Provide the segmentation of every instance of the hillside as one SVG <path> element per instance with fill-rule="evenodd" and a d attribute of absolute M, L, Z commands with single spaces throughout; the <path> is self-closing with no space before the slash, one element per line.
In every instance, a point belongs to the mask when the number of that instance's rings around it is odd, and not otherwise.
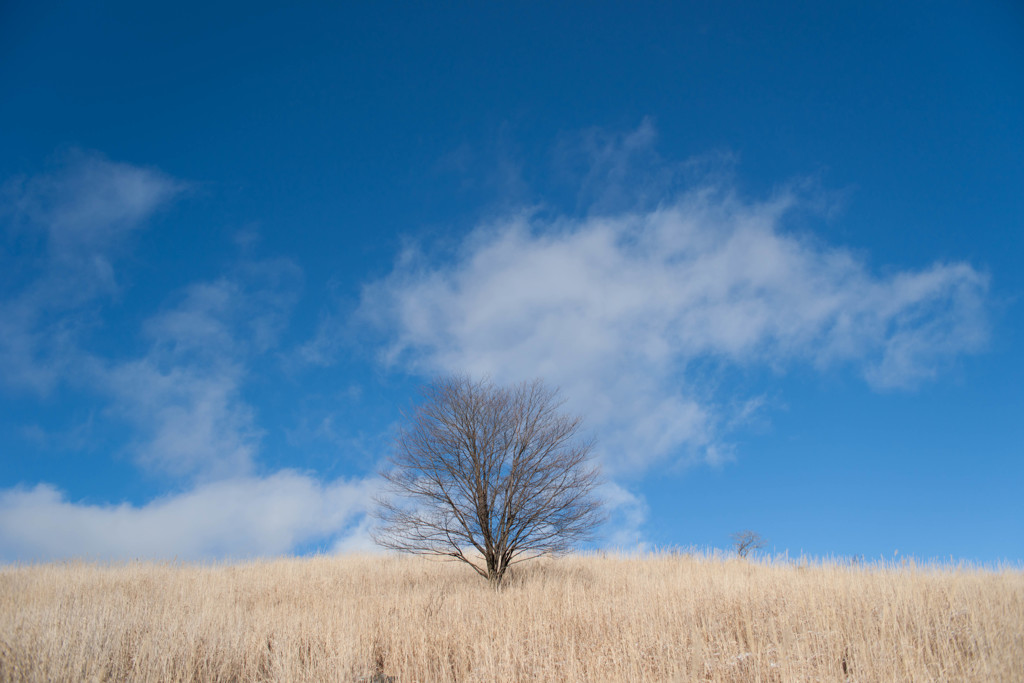
<path fill-rule="evenodd" d="M 497 593 L 464 566 L 416 558 L 357 556 L 287 559 L 207 566 L 141 563 L 119 565 L 55 564 L 0 568 L 0 680 L 260 680 L 533 681 L 669 680 L 744 681 L 1018 680 L 1024 668 L 1024 577 L 1018 569 L 993 571 L 970 568 L 786 563 L 680 554 L 640 556 L 584 555 L 521 564 L 505 588 Z"/>

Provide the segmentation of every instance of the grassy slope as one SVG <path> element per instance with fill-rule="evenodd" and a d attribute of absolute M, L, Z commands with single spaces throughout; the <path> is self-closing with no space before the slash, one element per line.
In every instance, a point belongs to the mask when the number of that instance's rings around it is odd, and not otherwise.
<path fill-rule="evenodd" d="M 683 555 L 657 555 L 648 557 L 578 556 L 523 564 L 504 590 L 496 593 L 464 566 L 413 558 L 358 556 L 285 560 L 211 566 L 145 564 L 102 566 L 78 563 L 0 568 L 0 680 L 368 680 L 377 671 L 404 681 L 849 680 L 1019 681 L 1024 671 L 1024 574 L 1017 570 L 985 571 L 973 569 L 776 564 Z"/>

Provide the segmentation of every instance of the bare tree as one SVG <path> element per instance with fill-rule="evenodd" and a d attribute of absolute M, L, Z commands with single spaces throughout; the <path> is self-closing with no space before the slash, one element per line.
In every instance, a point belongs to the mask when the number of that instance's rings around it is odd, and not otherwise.
<path fill-rule="evenodd" d="M 580 438 L 581 419 L 561 413 L 562 401 L 539 380 L 508 387 L 458 376 L 435 380 L 422 390 L 422 399 L 399 432 L 389 468 L 381 474 L 389 485 L 386 494 L 378 500 L 376 515 L 380 523 L 374 537 L 379 545 L 405 552 L 445 556 L 465 562 L 498 587 L 510 565 L 523 560 L 565 551 L 589 537 L 603 518 L 600 501 L 594 494 L 599 472 L 588 460 L 594 442 Z"/>
<path fill-rule="evenodd" d="M 731 535 L 734 549 L 738 556 L 742 558 L 747 556 L 751 551 L 764 548 L 767 544 L 767 540 L 761 537 L 761 535 L 751 530 L 744 530 Z"/>

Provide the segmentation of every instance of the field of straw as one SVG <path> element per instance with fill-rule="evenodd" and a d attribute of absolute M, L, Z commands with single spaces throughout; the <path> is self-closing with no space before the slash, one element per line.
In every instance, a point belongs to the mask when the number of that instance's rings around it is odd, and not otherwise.
<path fill-rule="evenodd" d="M 522 563 L 503 589 L 495 591 L 463 565 L 406 557 L 346 556 L 215 565 L 133 563 L 120 565 L 73 563 L 0 568 L 0 681 L 182 680 L 225 681 L 853 681 L 1019 681 L 1024 679 L 1024 572 L 941 567 L 805 564 L 674 554 L 641 557 L 589 555 Z"/>

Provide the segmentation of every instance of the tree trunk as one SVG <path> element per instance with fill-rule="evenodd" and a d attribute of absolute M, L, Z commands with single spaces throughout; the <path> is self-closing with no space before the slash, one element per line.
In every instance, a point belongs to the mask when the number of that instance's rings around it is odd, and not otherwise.
<path fill-rule="evenodd" d="M 487 577 L 489 582 L 495 589 L 500 588 L 507 566 L 503 565 L 500 558 L 494 553 L 488 552 L 486 557 L 487 571 Z"/>

